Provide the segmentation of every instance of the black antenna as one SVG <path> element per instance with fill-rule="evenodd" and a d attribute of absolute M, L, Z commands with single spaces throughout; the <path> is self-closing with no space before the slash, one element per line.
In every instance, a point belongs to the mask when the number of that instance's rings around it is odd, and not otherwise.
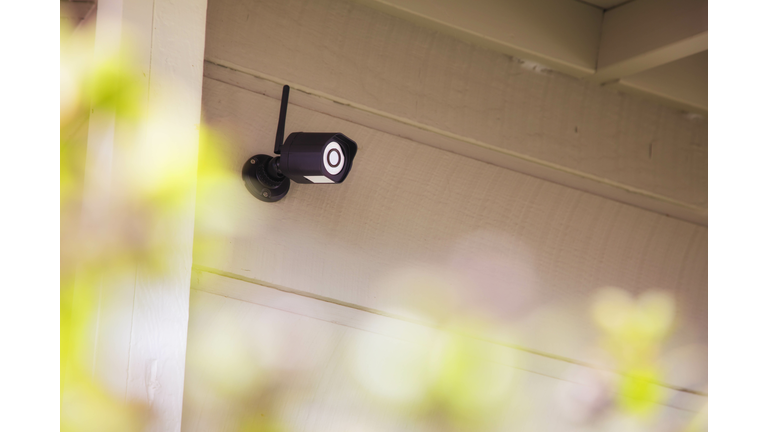
<path fill-rule="evenodd" d="M 276 137 L 274 152 L 276 154 L 280 154 L 280 147 L 283 145 L 285 124 L 287 108 L 290 87 L 288 85 L 284 85 L 282 94 L 278 126 Z"/>

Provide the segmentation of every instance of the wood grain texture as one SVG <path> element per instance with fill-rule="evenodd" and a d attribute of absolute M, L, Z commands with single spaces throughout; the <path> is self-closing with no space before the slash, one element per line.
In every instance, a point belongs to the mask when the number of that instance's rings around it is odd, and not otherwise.
<path fill-rule="evenodd" d="M 583 352 L 578 342 L 593 336 L 586 308 L 564 311 L 562 323 L 549 329 L 569 336 L 565 342 L 560 338 L 536 337 L 541 328 L 536 317 L 526 316 L 525 310 L 566 307 L 588 301 L 598 287 L 617 286 L 636 293 L 655 287 L 672 292 L 688 324 L 678 331 L 674 344 L 706 343 L 707 327 L 707 229 L 645 211 L 437 149 L 290 104 L 285 131 L 341 131 L 358 142 L 359 150 L 352 172 L 343 185 L 317 186 L 294 185 L 285 200 L 269 206 L 251 197 L 244 187 L 225 192 L 245 224 L 237 235 L 223 239 L 224 251 L 212 257 L 196 250 L 194 260 L 196 264 L 344 302 L 416 318 L 424 318 L 425 302 L 434 301 L 434 293 L 419 285 L 400 290 L 398 275 L 427 268 L 451 278 L 468 281 L 464 295 L 491 308 L 492 313 L 514 324 L 531 337 L 515 343 L 534 349 L 579 360 L 592 361 L 588 353 Z M 256 153 L 270 153 L 280 101 L 207 78 L 203 95 L 204 117 L 213 124 L 226 125 L 235 141 L 225 150 L 232 159 L 231 171 L 239 174 L 243 162 Z M 198 202 L 198 212 L 209 203 Z"/>
<path fill-rule="evenodd" d="M 198 273 L 193 278 L 189 332 L 189 351 L 199 353 L 210 348 L 209 341 L 213 338 L 228 339 L 232 346 L 249 347 L 254 354 L 250 367 L 233 368 L 232 357 L 244 354 L 239 348 L 231 351 L 230 356 L 214 357 L 203 364 L 190 363 L 185 385 L 186 394 L 182 430 L 186 432 L 215 430 L 220 431 L 238 430 L 244 412 L 261 420 L 280 421 L 287 430 L 333 431 L 338 430 L 435 430 L 440 418 L 420 419 L 391 415 L 386 404 L 368 389 L 360 375 L 360 368 L 374 376 L 388 372 L 365 361 L 366 350 L 376 350 L 382 354 L 395 352 L 417 363 L 427 354 L 430 342 L 441 336 L 441 332 L 313 300 L 290 298 L 288 294 L 217 276 Z M 554 376 L 525 368 L 540 362 L 531 362 L 509 349 L 475 341 L 475 352 L 484 366 L 496 376 L 511 377 L 519 394 L 511 395 L 505 407 L 506 413 L 498 430 L 518 429 L 522 424 L 533 430 L 568 430 L 571 426 L 561 403 L 563 396 L 590 388 L 590 382 L 577 366 L 573 368 L 561 367 Z M 284 379 L 275 387 L 266 386 L 268 398 L 251 398 L 245 411 L 236 404 L 223 402 L 205 379 L 207 370 L 229 366 L 234 375 L 243 379 L 256 364 L 270 363 L 268 352 L 282 357 L 282 362 L 274 364 L 262 379 L 288 374 L 300 379 Z M 681 426 L 688 423 L 707 398 L 670 391 L 659 415 L 670 425 Z M 219 293 L 231 294 L 238 290 L 239 297 L 225 297 Z M 216 334 L 227 329 L 228 335 Z"/>
<path fill-rule="evenodd" d="M 283 2 L 272 0 L 254 2 L 223 0 L 210 3 L 208 17 L 205 58 L 216 63 L 228 62 L 445 131 L 678 200 L 707 210 L 707 122 L 688 118 L 684 113 L 551 71 L 407 22 L 352 2 L 337 0 Z M 648 147 L 655 147 L 649 158 Z"/>

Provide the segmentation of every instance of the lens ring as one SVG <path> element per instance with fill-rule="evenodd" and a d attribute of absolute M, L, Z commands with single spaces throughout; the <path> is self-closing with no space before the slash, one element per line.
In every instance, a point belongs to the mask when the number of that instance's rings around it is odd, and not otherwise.
<path fill-rule="evenodd" d="M 345 159 L 344 154 L 338 142 L 332 141 L 324 148 L 323 161 L 324 167 L 327 172 L 332 175 L 336 175 L 340 173 L 344 167 Z M 337 159 L 336 164 L 333 164 L 332 161 L 334 154 Z"/>

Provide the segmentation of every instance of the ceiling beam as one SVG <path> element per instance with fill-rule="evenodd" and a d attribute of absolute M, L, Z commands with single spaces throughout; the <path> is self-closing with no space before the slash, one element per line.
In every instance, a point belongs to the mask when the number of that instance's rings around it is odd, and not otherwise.
<path fill-rule="evenodd" d="M 591 80 L 603 83 L 627 77 L 708 50 L 708 7 L 707 0 L 635 0 L 605 12 L 597 62 L 597 69 Z"/>
<path fill-rule="evenodd" d="M 654 100 L 686 111 L 703 115 L 708 115 L 708 50 L 631 76 L 604 84 L 608 87 L 614 88 L 623 92 L 635 94 L 645 98 Z"/>

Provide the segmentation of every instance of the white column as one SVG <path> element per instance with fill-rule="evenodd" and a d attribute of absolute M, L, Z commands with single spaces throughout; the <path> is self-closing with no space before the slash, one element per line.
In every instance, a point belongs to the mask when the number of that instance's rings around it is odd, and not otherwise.
<path fill-rule="evenodd" d="M 88 230 L 95 226 L 108 226 L 107 230 L 116 228 L 113 212 L 134 178 L 152 183 L 159 171 L 154 163 L 171 158 L 178 161 L 182 180 L 175 196 L 180 197 L 170 220 L 166 217 L 155 228 L 169 247 L 163 257 L 166 267 L 160 273 L 133 265 L 122 271 L 105 271 L 102 276 L 92 342 L 93 355 L 90 373 L 113 394 L 150 406 L 153 413 L 149 431 L 180 431 L 183 393 L 195 207 L 196 167 L 201 109 L 202 79 L 207 0 L 100 0 L 98 4 L 95 47 L 95 59 L 107 58 L 129 47 L 133 55 L 140 96 L 139 113 L 143 123 L 160 125 L 137 130 L 123 118 L 108 111 L 92 110 L 89 129 L 82 229 Z M 146 164 L 132 165 L 123 163 L 126 151 L 140 146 Z"/>

